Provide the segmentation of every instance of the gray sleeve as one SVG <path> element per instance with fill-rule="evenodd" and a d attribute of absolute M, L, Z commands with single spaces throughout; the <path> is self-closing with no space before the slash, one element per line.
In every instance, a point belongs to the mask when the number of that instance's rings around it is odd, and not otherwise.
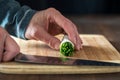
<path fill-rule="evenodd" d="M 9 33 L 10 34 L 17 37 L 24 39 L 26 39 L 24 35 L 27 27 L 32 17 L 35 13 L 37 11 L 33 10 L 27 6 L 23 6 L 21 7 L 19 3 L 17 1 L 13 0 L 0 0 L 0 26 L 1 26 L 6 29 Z"/>

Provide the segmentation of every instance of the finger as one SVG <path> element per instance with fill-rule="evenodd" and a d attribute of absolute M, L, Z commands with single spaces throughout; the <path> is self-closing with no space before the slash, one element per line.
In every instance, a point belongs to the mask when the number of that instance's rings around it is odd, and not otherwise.
<path fill-rule="evenodd" d="M 16 42 L 8 35 L 7 36 L 5 42 L 5 51 L 3 55 L 3 61 L 10 61 L 11 60 L 19 53 L 20 49 Z"/>
<path fill-rule="evenodd" d="M 49 23 L 48 34 L 49 32 L 49 34 L 54 36 L 60 34 L 61 32 L 62 34 L 64 30 L 57 24 L 53 22 L 51 23 Z"/>
<path fill-rule="evenodd" d="M 2 38 L 0 40 L 0 63 L 2 60 L 3 53 L 4 47 L 4 42 Z"/>
<path fill-rule="evenodd" d="M 6 35 L 2 29 L 0 27 L 0 61 L 1 63 L 2 59 L 4 48 L 4 44 L 6 36 Z"/>
<path fill-rule="evenodd" d="M 82 49 L 82 45 L 83 43 L 81 39 L 79 35 L 78 34 L 79 37 L 77 37 L 77 43 L 81 45 L 77 45 L 77 50 Z"/>
<path fill-rule="evenodd" d="M 75 25 L 69 20 L 63 16 L 58 12 L 56 14 L 55 13 L 53 17 L 53 14 L 50 16 L 52 20 L 53 18 L 53 22 L 54 20 L 58 25 L 64 29 L 64 30 L 68 35 L 70 40 L 75 44 L 75 48 L 78 50 L 82 47 L 81 40 L 79 36 L 78 32 Z"/>
<path fill-rule="evenodd" d="M 52 48 L 58 50 L 59 49 L 60 41 L 60 40 L 53 36 L 52 36 L 43 29 L 44 28 L 39 27 L 36 33 L 34 35 L 36 36 L 34 38 L 38 40 L 40 40 L 44 42 Z"/>

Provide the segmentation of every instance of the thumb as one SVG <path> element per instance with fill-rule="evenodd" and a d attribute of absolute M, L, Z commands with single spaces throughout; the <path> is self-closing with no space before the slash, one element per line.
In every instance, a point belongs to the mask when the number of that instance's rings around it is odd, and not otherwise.
<path fill-rule="evenodd" d="M 55 37 L 50 35 L 51 34 L 46 33 L 46 35 L 43 40 L 44 42 L 52 48 L 58 50 L 59 50 L 60 40 Z M 44 35 L 45 35 L 45 34 L 44 33 Z"/>
<path fill-rule="evenodd" d="M 49 34 L 48 32 L 41 28 L 41 31 L 37 32 L 37 34 L 35 36 L 36 39 L 39 40 L 43 41 L 44 42 L 52 48 L 58 50 L 59 50 L 60 40 L 57 38 Z"/>
<path fill-rule="evenodd" d="M 5 42 L 4 48 L 5 46 L 5 52 L 3 54 L 3 61 L 10 61 L 11 60 L 19 53 L 20 49 L 16 42 L 8 35 L 7 36 Z"/>
<path fill-rule="evenodd" d="M 47 42 L 50 47 L 54 49 L 59 50 L 60 40 L 53 36 L 49 36 L 49 38 L 48 42 Z"/>
<path fill-rule="evenodd" d="M 2 36 L 0 32 L 0 62 L 1 62 L 3 57 L 4 47 L 5 37 L 7 36 L 3 36 L 3 33 Z"/>

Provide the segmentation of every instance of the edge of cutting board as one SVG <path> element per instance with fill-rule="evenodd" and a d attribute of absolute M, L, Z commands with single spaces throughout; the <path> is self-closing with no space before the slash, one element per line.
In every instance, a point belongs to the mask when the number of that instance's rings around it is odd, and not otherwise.
<path fill-rule="evenodd" d="M 52 65 L 45 65 L 29 64 L 20 63 L 12 62 L 9 62 L 5 63 L 1 63 L 2 65 L 0 67 L 0 73 L 11 74 L 89 74 L 104 73 L 111 73 L 120 72 L 120 67 L 118 66 L 119 67 L 115 66 L 68 66 Z M 32 67 L 29 67 L 30 66 Z"/>

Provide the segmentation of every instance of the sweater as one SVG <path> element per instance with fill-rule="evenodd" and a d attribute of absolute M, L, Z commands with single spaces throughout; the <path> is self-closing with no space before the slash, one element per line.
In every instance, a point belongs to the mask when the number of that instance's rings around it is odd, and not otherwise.
<path fill-rule="evenodd" d="M 13 0 L 0 0 L 0 26 L 7 30 L 8 33 L 14 36 L 24 39 L 26 39 L 25 36 L 25 32 L 33 15 L 37 12 L 36 11 L 31 9 L 31 8 L 25 5 L 24 6 L 20 6 L 20 5 L 17 1 Z"/>

